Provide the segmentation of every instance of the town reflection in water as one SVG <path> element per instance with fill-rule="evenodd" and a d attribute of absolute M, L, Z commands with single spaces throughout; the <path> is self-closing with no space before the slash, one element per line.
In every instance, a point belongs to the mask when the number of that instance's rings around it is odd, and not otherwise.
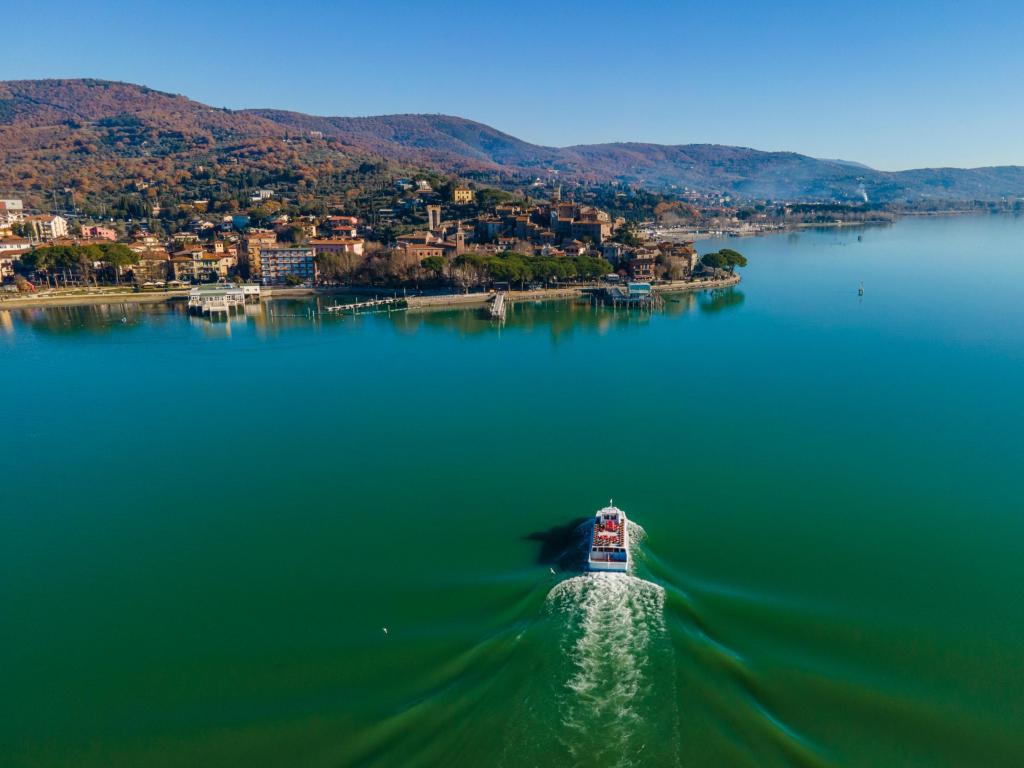
<path fill-rule="evenodd" d="M 185 322 L 204 338 L 229 338 L 237 331 L 254 332 L 262 336 L 274 336 L 291 329 L 338 325 L 358 326 L 368 322 L 389 322 L 398 332 L 411 334 L 424 330 L 447 330 L 462 334 L 499 334 L 505 329 L 546 331 L 555 339 L 576 331 L 608 332 L 618 327 L 644 325 L 659 317 L 680 317 L 693 313 L 716 313 L 739 307 L 746 298 L 737 287 L 712 291 L 664 295 L 661 306 L 651 311 L 596 306 L 586 299 L 525 302 L 512 303 L 504 323 L 492 320 L 483 306 L 423 308 L 356 316 L 335 316 L 324 311 L 339 299 L 318 297 L 304 300 L 277 300 L 249 305 L 225 318 L 213 319 L 189 314 L 181 302 L 143 304 L 121 303 L 0 310 L 0 335 L 11 338 L 23 329 L 44 335 L 109 334 L 128 333 L 145 325 L 156 326 Z"/>
<path fill-rule="evenodd" d="M 453 309 L 449 307 L 414 311 L 395 316 L 394 322 L 401 330 L 412 333 L 424 328 L 444 328 L 463 334 L 499 333 L 504 329 L 547 331 L 554 339 L 578 331 L 593 331 L 605 333 L 619 327 L 643 325 L 663 317 L 679 318 L 696 312 L 712 313 L 740 306 L 746 298 L 738 288 L 727 288 L 722 290 L 691 293 L 666 294 L 660 307 L 651 311 L 636 309 L 616 309 L 594 305 L 589 300 L 520 302 L 511 304 L 504 324 L 491 320 L 482 308 Z"/>
<path fill-rule="evenodd" d="M 160 305 L 125 303 L 66 306 L 56 306 L 0 310 L 0 328 L 12 335 L 19 329 L 26 328 L 41 334 L 56 335 L 95 334 L 124 332 L 137 328 L 145 322 L 153 323 L 185 314 L 183 308 L 170 304 Z"/>

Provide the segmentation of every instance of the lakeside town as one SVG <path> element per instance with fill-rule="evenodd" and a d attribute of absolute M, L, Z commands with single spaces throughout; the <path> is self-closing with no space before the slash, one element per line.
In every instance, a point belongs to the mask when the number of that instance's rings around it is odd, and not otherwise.
<path fill-rule="evenodd" d="M 519 198 L 504 191 L 452 183 L 436 190 L 427 179 L 397 179 L 395 189 L 409 203 L 398 227 L 391 211 L 375 211 L 371 221 L 347 212 L 306 213 L 268 188 L 251 194 L 251 207 L 244 213 L 215 213 L 206 199 L 179 206 L 171 231 L 156 232 L 149 219 L 103 221 L 61 212 L 30 211 L 19 198 L 0 199 L 0 299 L 11 301 L 94 295 L 113 290 L 155 295 L 226 283 L 271 289 L 377 288 L 438 295 L 500 290 L 541 291 L 593 284 L 708 284 L 737 280 L 734 269 L 747 263 L 736 251 L 728 249 L 700 256 L 689 238 L 657 238 L 658 231 L 574 199 L 555 186 L 547 199 Z M 735 221 L 748 232 L 757 222 Z M 778 225 L 765 223 L 760 231 L 770 231 Z"/>

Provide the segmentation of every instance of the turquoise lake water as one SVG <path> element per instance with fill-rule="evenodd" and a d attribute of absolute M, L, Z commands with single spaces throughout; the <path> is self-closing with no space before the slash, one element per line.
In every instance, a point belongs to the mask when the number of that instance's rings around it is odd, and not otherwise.
<path fill-rule="evenodd" d="M 650 316 L 566 302 L 517 305 L 500 329 L 475 308 L 311 321 L 299 302 L 215 325 L 158 305 L 0 311 L 0 386 L 5 444 L 0 514 L 0 764 L 17 766 L 1017 766 L 1024 764 L 1024 412 L 1024 220 L 1002 217 L 907 219 L 885 228 L 820 230 L 701 244 L 702 253 L 728 244 L 751 260 L 740 287 L 715 294 L 677 295 Z M 637 523 L 634 575 L 589 577 L 577 570 L 580 523 L 611 498 Z"/>

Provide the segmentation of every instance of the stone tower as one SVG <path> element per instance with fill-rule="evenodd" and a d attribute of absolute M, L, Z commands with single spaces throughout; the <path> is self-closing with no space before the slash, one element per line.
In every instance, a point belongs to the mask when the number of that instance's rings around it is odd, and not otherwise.
<path fill-rule="evenodd" d="M 431 231 L 436 231 L 441 229 L 441 206 L 436 204 L 426 205 L 428 217 L 428 229 Z"/>
<path fill-rule="evenodd" d="M 461 254 L 465 252 L 465 235 L 462 227 L 462 223 L 460 219 L 454 237 L 456 249 L 456 254 Z"/>

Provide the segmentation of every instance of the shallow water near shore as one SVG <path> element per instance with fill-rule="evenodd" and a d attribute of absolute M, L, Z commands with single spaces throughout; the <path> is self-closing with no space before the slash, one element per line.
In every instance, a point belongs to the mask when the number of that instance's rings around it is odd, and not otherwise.
<path fill-rule="evenodd" d="M 223 324 L 188 317 L 171 307 L 127 305 L 0 311 L 0 378 L 6 446 L 0 508 L 0 763 L 15 766 L 922 766 L 1016 766 L 1024 763 L 1024 518 L 1020 515 L 1024 464 L 1024 220 L 1005 217 L 910 218 L 884 228 L 822 230 L 702 243 L 701 251 L 733 246 L 751 260 L 741 285 L 728 291 L 671 296 L 657 313 L 611 311 L 576 302 L 518 304 L 499 328 L 477 308 L 313 320 L 304 301 L 275 303 Z M 641 528 L 629 576 L 579 572 L 580 525 L 612 497 Z"/>

